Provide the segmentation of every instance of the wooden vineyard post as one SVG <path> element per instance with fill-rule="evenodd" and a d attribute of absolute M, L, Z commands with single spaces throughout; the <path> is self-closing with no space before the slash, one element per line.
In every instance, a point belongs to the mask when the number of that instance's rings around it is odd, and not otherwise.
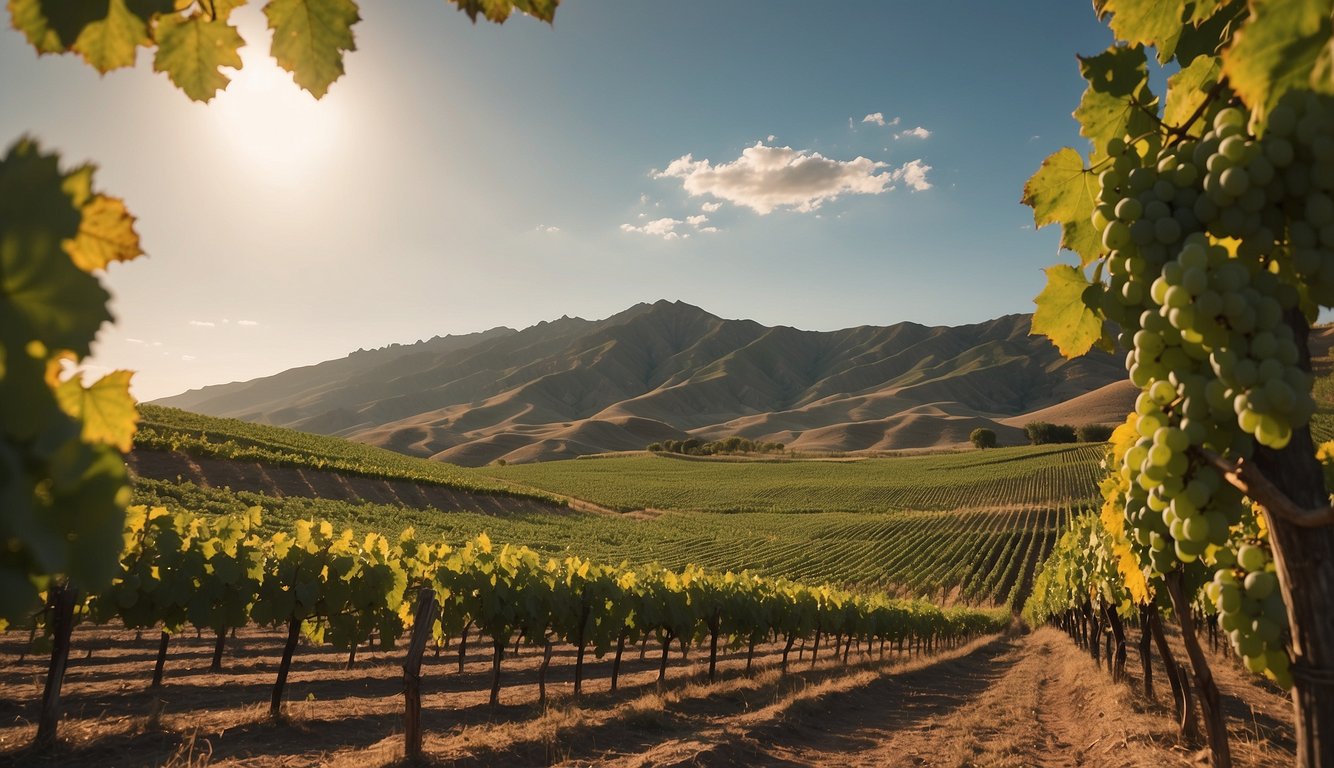
<path fill-rule="evenodd" d="M 55 743 L 60 715 L 60 698 L 64 675 L 68 660 L 73 622 L 73 612 L 78 599 L 78 592 L 68 585 L 56 586 L 52 591 L 51 605 L 54 640 L 51 660 L 46 681 L 40 714 L 36 744 L 39 748 Z"/>
<path fill-rule="evenodd" d="M 405 756 L 408 761 L 415 761 L 421 758 L 422 736 L 420 718 L 421 705 L 420 690 L 420 669 L 427 641 L 432 635 L 433 624 L 439 609 L 433 589 L 423 586 L 419 592 L 418 599 L 408 652 L 404 663 L 405 725 Z"/>

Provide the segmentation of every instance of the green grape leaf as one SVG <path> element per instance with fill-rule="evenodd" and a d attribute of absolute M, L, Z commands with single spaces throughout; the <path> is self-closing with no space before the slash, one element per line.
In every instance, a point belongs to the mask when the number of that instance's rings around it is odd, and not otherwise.
<path fill-rule="evenodd" d="M 106 4 L 102 2 L 70 2 L 66 0 L 9 0 L 9 8 L 14 29 L 20 30 L 39 53 L 61 53 L 70 49 L 85 27 L 105 17 Z"/>
<path fill-rule="evenodd" d="M 244 43 L 236 28 L 220 20 L 210 20 L 197 13 L 188 17 L 172 15 L 164 16 L 158 22 L 155 36 L 159 46 L 154 61 L 154 70 L 165 74 L 193 100 L 206 102 L 212 99 L 218 90 L 225 88 L 230 79 L 218 70 L 222 67 L 239 69 L 243 66 L 238 50 Z"/>
<path fill-rule="evenodd" d="M 1099 17 L 1111 14 L 1109 24 L 1116 37 L 1132 45 L 1152 45 L 1157 49 L 1159 63 L 1165 63 L 1172 58 L 1182 30 L 1186 4 L 1185 0 L 1102 0 L 1094 5 Z"/>
<path fill-rule="evenodd" d="M 560 0 L 451 0 L 475 23 L 479 14 L 488 20 L 498 24 L 505 22 L 515 10 L 549 23 L 553 22 L 555 13 Z"/>
<path fill-rule="evenodd" d="M 1193 25 L 1197 26 L 1214 16 L 1230 0 L 1195 0 L 1190 10 L 1188 21 Z"/>
<path fill-rule="evenodd" d="M 318 99 L 326 94 L 330 85 L 344 74 L 343 58 L 345 52 L 356 50 L 351 26 L 360 20 L 356 3 L 351 0 L 271 0 L 263 9 L 273 34 L 271 52 L 278 64 L 292 74 L 295 82 Z"/>
<path fill-rule="evenodd" d="M 1334 0 L 1254 0 L 1251 5 L 1251 15 L 1235 34 L 1232 43 L 1222 54 L 1223 72 L 1232 88 L 1255 113 L 1266 114 L 1283 94 L 1290 90 L 1312 87 L 1329 93 L 1334 87 L 1328 77 L 1313 83 L 1313 71 L 1321 53 L 1331 43 L 1331 13 L 1334 9 Z"/>
<path fill-rule="evenodd" d="M 1078 253 L 1084 266 L 1100 257 L 1102 247 L 1100 237 L 1090 220 L 1095 204 L 1098 183 L 1094 174 L 1085 168 L 1083 159 L 1077 151 L 1066 147 L 1049 156 L 1025 186 L 1022 202 L 1033 209 L 1035 226 L 1039 228 L 1058 222 L 1062 227 L 1061 246 Z"/>
<path fill-rule="evenodd" d="M 63 178 L 55 155 L 42 155 L 36 143 L 20 139 L 0 164 L 0 326 L 5 328 L 7 338 L 24 344 L 34 339 L 53 349 L 68 349 L 80 356 L 88 354 L 92 340 L 102 323 L 112 319 L 106 307 L 109 297 L 96 278 L 77 268 L 60 244 L 77 235 L 81 217 L 63 188 Z"/>
<path fill-rule="evenodd" d="M 1132 47 L 1115 46 L 1093 57 L 1079 57 L 1081 75 L 1089 83 L 1073 115 L 1081 126 L 1081 134 L 1093 143 L 1096 156 L 1103 151 L 1109 140 L 1127 135 L 1137 136 L 1154 131 L 1157 126 L 1153 115 L 1157 110 L 1157 100 L 1148 88 L 1147 61 L 1144 48 L 1137 45 Z"/>
<path fill-rule="evenodd" d="M 72 46 L 72 50 L 80 53 L 89 64 L 102 73 L 134 65 L 139 45 L 150 45 L 147 22 L 131 11 L 124 0 L 109 0 L 106 17 L 89 23 L 83 27 Z"/>
<path fill-rule="evenodd" d="M 1183 26 L 1180 38 L 1176 47 L 1176 60 L 1181 67 L 1189 66 L 1198 56 L 1216 56 L 1224 44 L 1230 42 L 1232 30 L 1236 22 L 1247 15 L 1247 3 L 1243 0 L 1230 0 L 1225 3 L 1196 3 L 1191 22 Z"/>
<path fill-rule="evenodd" d="M 1216 57 L 1199 57 L 1187 67 L 1168 78 L 1168 90 L 1163 119 L 1166 124 L 1175 128 L 1181 128 L 1209 98 L 1210 93 L 1219 80 L 1221 73 L 1221 65 Z M 1197 120 L 1190 135 L 1198 136 L 1204 133 L 1208 126 Z"/>
<path fill-rule="evenodd" d="M 77 237 L 64 243 L 64 248 L 76 265 L 87 272 L 105 268 L 110 262 L 132 260 L 143 253 L 137 233 L 134 228 L 135 219 L 128 211 L 122 200 L 104 195 L 95 195 L 82 209 L 82 218 Z"/>
<path fill-rule="evenodd" d="M 1032 320 L 1031 334 L 1047 336 L 1067 359 L 1085 355 L 1102 334 L 1102 322 L 1083 300 L 1084 292 L 1092 285 L 1081 271 L 1068 265 L 1056 265 L 1046 269 L 1047 284 L 1034 300 L 1037 307 Z"/>
<path fill-rule="evenodd" d="M 51 512 L 60 517 L 69 549 L 67 572 L 71 580 L 90 590 L 98 589 L 110 582 L 118 568 L 121 540 L 126 508 L 130 493 L 124 460 L 120 453 L 108 447 L 93 447 L 93 458 L 75 491 L 54 496 Z"/>
<path fill-rule="evenodd" d="M 119 370 L 107 374 L 86 389 L 79 374 L 62 383 L 56 390 L 57 401 L 65 412 L 82 423 L 82 438 L 85 443 L 110 445 L 124 453 L 130 451 L 139 416 L 134 398 L 130 395 L 129 386 L 133 371 Z"/>

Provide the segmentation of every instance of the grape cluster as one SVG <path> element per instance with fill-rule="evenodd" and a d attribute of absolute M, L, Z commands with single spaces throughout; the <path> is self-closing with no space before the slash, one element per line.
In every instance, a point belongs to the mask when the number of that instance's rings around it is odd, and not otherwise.
<path fill-rule="evenodd" d="M 1126 451 L 1120 473 L 1129 486 L 1125 498 L 1128 532 L 1140 561 L 1161 574 L 1200 560 L 1215 573 L 1206 591 L 1247 667 L 1285 683 L 1290 679 L 1282 642 L 1286 621 L 1274 571 L 1263 539 L 1241 543 L 1233 534 L 1243 518 L 1243 497 L 1201 456 L 1200 449 L 1250 459 L 1256 444 L 1281 450 L 1314 413 L 1310 375 L 1301 368 L 1302 354 L 1289 315 L 1334 302 L 1334 106 L 1327 97 L 1293 93 L 1273 109 L 1262 137 L 1251 134 L 1245 114 L 1236 108 L 1216 109 L 1203 135 L 1163 145 L 1160 137 L 1113 139 L 1107 143 L 1093 222 L 1107 251 L 1100 310 L 1120 327 L 1130 380 L 1141 389 L 1134 408 L 1139 440 Z"/>
<path fill-rule="evenodd" d="M 1212 581 L 1205 585 L 1205 594 L 1217 610 L 1219 627 L 1228 634 L 1234 648 L 1249 669 L 1258 674 L 1266 673 L 1285 688 L 1291 686 L 1290 662 L 1283 645 L 1283 636 L 1287 623 L 1286 610 L 1283 602 L 1273 561 L 1261 541 L 1253 539 L 1240 544 L 1234 553 L 1230 548 L 1221 552 L 1220 566 L 1227 562 L 1231 567 L 1221 567 L 1216 570 Z"/>

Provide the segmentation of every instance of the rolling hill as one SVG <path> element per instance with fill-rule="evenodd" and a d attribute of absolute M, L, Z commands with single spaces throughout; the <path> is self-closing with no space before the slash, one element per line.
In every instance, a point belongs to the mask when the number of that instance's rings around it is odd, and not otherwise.
<path fill-rule="evenodd" d="M 979 425 L 995 430 L 1003 444 L 1022 442 L 1022 425 L 1031 415 L 1059 414 L 1066 423 L 1115 422 L 1131 406 L 1133 391 L 1111 385 L 1125 376 L 1119 361 L 1101 352 L 1068 362 L 1043 338 L 1028 335 L 1030 315 L 1012 315 L 973 325 L 934 328 L 912 323 L 817 332 L 722 318 L 680 301 L 637 305 L 602 321 L 565 317 L 521 330 L 503 328 L 368 351 L 250 381 L 211 386 L 156 401 L 159 405 L 347 437 L 410 454 L 475 466 L 495 461 L 526 462 L 642 448 L 650 442 L 694 436 L 709 439 L 738 435 L 813 451 L 866 451 L 931 447 L 963 443 Z"/>

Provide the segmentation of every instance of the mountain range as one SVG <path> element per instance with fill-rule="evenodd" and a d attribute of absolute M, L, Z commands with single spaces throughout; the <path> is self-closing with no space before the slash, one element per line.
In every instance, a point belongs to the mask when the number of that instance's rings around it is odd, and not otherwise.
<path fill-rule="evenodd" d="M 977 426 L 995 430 L 1002 444 L 1023 442 L 1022 424 L 1035 419 L 1075 424 L 1120 422 L 1134 400 L 1120 362 L 1102 351 L 1066 361 L 1044 337 L 1029 335 L 1030 315 L 1010 315 L 976 325 L 929 327 L 909 322 L 820 332 L 722 318 L 692 305 L 665 300 L 637 305 L 602 321 L 565 317 L 521 330 L 502 328 L 371 350 L 249 381 L 209 386 L 156 401 L 160 405 L 351 438 L 410 454 L 474 466 L 496 461 L 525 462 L 641 448 L 652 442 L 696 436 L 708 440 L 736 435 L 815 452 L 883 451 L 962 444 Z"/>

